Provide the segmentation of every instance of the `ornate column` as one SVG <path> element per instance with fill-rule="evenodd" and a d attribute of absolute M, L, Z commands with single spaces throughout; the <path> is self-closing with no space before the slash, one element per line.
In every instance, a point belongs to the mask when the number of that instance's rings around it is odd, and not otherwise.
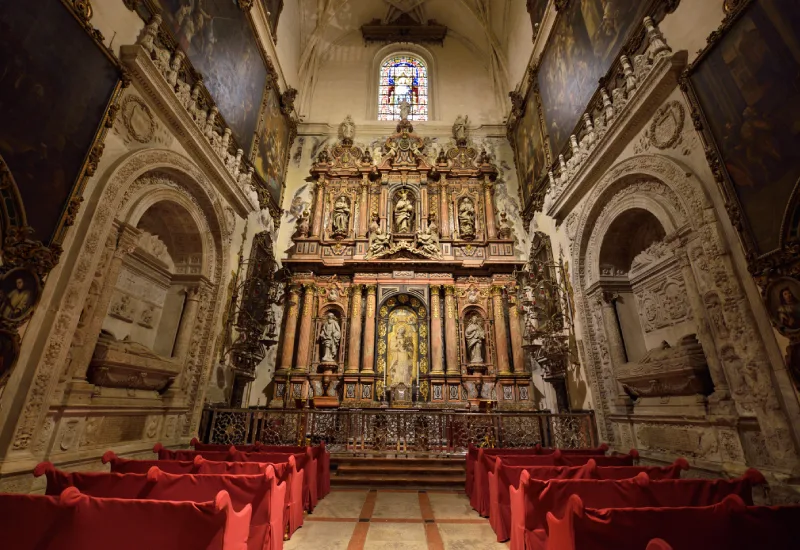
<path fill-rule="evenodd" d="M 495 335 L 496 365 L 497 363 L 498 374 L 510 374 L 510 369 L 507 340 L 507 329 L 505 320 L 503 298 L 502 294 L 504 286 L 494 285 L 491 290 L 492 295 Z"/>
<path fill-rule="evenodd" d="M 493 198 L 494 183 L 487 178 L 483 184 L 485 203 L 485 207 L 487 230 L 488 239 L 496 238 L 496 233 L 495 212 Z"/>
<path fill-rule="evenodd" d="M 180 363 L 184 363 L 191 346 L 192 335 L 196 320 L 202 291 L 202 284 L 193 284 L 185 288 L 185 302 L 176 337 L 172 357 L 177 358 Z"/>
<path fill-rule="evenodd" d="M 308 372 L 312 349 L 311 334 L 315 296 L 315 286 L 311 283 L 307 283 L 303 285 L 305 290 L 302 313 L 300 324 L 300 331 L 297 356 L 297 360 L 295 366 L 295 371 L 302 372 Z"/>
<path fill-rule="evenodd" d="M 284 328 L 283 345 L 279 367 L 279 371 L 287 372 L 291 370 L 294 356 L 296 330 L 297 328 L 299 303 L 300 297 L 300 289 L 299 285 L 294 284 L 289 286 L 288 291 L 288 306 L 286 314 L 286 322 Z"/>
<path fill-rule="evenodd" d="M 359 218 L 358 237 L 366 237 L 369 223 L 369 211 L 368 207 L 369 197 L 369 182 L 368 177 L 365 173 L 360 184 L 361 196 L 359 207 Z"/>
<path fill-rule="evenodd" d="M 439 193 L 440 195 L 440 237 L 450 237 L 449 214 L 447 196 L 447 187 L 446 176 L 442 176 Z"/>
<path fill-rule="evenodd" d="M 312 233 L 311 237 L 320 237 L 322 229 L 324 198 L 324 192 L 325 182 L 323 177 L 321 177 L 315 182 L 316 188 L 316 195 L 314 209 L 314 215 Z"/>
<path fill-rule="evenodd" d="M 86 336 L 85 342 L 80 351 L 73 356 L 70 368 L 72 379 L 84 380 L 87 374 L 92 355 L 98 340 L 116 285 L 117 280 L 125 258 L 129 254 L 133 253 L 137 247 L 140 231 L 132 226 L 124 224 L 118 228 L 118 235 L 115 249 L 106 269 L 103 288 L 94 307 L 94 315 L 84 329 Z"/>
<path fill-rule="evenodd" d="M 366 285 L 367 296 L 365 317 L 364 338 L 364 350 L 362 360 L 361 372 L 367 374 L 374 374 L 375 343 L 376 307 L 376 295 L 377 285 Z"/>
<path fill-rule="evenodd" d="M 431 328 L 430 332 L 431 338 L 431 374 L 440 374 L 444 373 L 443 358 L 443 346 L 442 321 L 440 311 L 440 295 L 441 285 L 430 285 L 431 307 Z"/>
<path fill-rule="evenodd" d="M 455 288 L 453 285 L 445 285 L 445 334 L 446 340 L 445 344 L 446 358 L 446 368 L 447 374 L 460 374 L 460 367 L 458 363 L 458 352 L 459 340 L 457 330 Z"/>
<path fill-rule="evenodd" d="M 684 246 L 675 252 L 676 254 L 684 280 L 688 300 L 692 309 L 693 315 L 697 322 L 697 337 L 705 353 L 709 370 L 714 386 L 714 392 L 708 399 L 713 402 L 731 399 L 730 389 L 719 358 L 713 337 L 710 330 L 705 308 L 697 286 L 688 253 L 688 247 Z"/>
<path fill-rule="evenodd" d="M 509 309 L 509 321 L 510 325 L 509 329 L 511 338 L 513 365 L 513 372 L 518 374 L 526 372 L 524 356 L 523 340 L 521 322 L 521 317 L 519 313 L 519 306 L 517 300 L 510 300 Z"/>
<path fill-rule="evenodd" d="M 362 308 L 362 300 L 361 293 L 363 284 L 355 284 L 350 288 L 351 296 L 351 310 L 348 360 L 345 373 L 358 373 L 359 371 L 361 344 L 362 318 L 361 312 Z"/>

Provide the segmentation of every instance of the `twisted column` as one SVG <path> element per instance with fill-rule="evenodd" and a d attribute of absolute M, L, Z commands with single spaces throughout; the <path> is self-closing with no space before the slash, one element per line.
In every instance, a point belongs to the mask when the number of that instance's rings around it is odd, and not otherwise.
<path fill-rule="evenodd" d="M 499 374 L 510 374 L 510 369 L 507 340 L 507 330 L 503 308 L 503 287 L 499 285 L 493 285 L 491 291 L 492 295 L 495 335 L 495 339 L 496 361 Z"/>
<path fill-rule="evenodd" d="M 350 329 L 349 342 L 348 361 L 345 373 L 358 373 L 359 368 L 361 345 L 362 319 L 361 311 L 362 309 L 362 300 L 361 293 L 363 285 L 359 284 L 354 284 L 351 288 L 351 308 Z"/>
<path fill-rule="evenodd" d="M 374 352 L 375 340 L 376 308 L 376 295 L 377 285 L 366 285 L 367 295 L 364 334 L 364 348 L 361 372 L 367 374 L 374 374 L 374 366 L 375 350 Z"/>
<path fill-rule="evenodd" d="M 315 289 L 314 284 L 303 284 L 305 290 L 300 330 L 297 358 L 295 370 L 299 372 L 309 372 L 310 354 L 312 349 L 311 334 L 315 293 Z"/>
<path fill-rule="evenodd" d="M 445 345 L 446 357 L 446 368 L 447 374 L 460 374 L 460 367 L 458 363 L 458 349 L 459 341 L 457 329 L 455 288 L 454 285 L 445 285 L 445 331 L 446 341 Z"/>
<path fill-rule="evenodd" d="M 290 285 L 288 289 L 288 298 L 287 302 L 288 306 L 286 314 L 286 322 L 284 328 L 283 345 L 280 363 L 278 371 L 287 372 L 291 370 L 294 356 L 296 329 L 297 330 L 298 315 L 300 296 L 300 285 Z"/>
<path fill-rule="evenodd" d="M 444 374 L 443 357 L 443 346 L 442 321 L 440 311 L 440 297 L 441 285 L 430 285 L 431 299 L 431 328 L 430 332 L 431 336 L 431 374 Z"/>

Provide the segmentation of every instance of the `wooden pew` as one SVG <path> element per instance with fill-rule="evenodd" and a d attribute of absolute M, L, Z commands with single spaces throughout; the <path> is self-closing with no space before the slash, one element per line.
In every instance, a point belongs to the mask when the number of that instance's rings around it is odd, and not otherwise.
<path fill-rule="evenodd" d="M 151 467 L 155 466 L 168 473 L 179 474 L 216 474 L 249 475 L 264 474 L 269 464 L 256 462 L 245 462 L 211 461 L 199 456 L 190 461 L 168 460 L 134 460 L 117 457 L 113 451 L 107 451 L 102 458 L 102 464 L 110 464 L 111 472 L 122 473 L 147 473 Z M 285 471 L 288 467 L 288 462 L 271 464 L 275 470 L 276 477 L 281 478 L 285 476 Z"/>

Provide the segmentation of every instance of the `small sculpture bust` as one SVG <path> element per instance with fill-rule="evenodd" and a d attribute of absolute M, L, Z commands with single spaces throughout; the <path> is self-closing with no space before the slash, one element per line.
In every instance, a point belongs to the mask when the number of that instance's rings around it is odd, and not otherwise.
<path fill-rule="evenodd" d="M 341 338 L 341 329 L 334 313 L 328 312 L 325 320 L 320 330 L 318 339 L 321 345 L 322 358 L 321 362 L 336 362 L 336 356 L 338 352 Z"/>
<path fill-rule="evenodd" d="M 343 122 L 339 126 L 339 139 L 344 142 L 352 143 L 355 136 L 356 126 L 353 121 L 352 117 L 348 114 L 345 118 Z"/>
<path fill-rule="evenodd" d="M 467 348 L 467 353 L 470 363 L 484 363 L 483 352 L 485 333 L 482 321 L 479 315 L 473 315 L 470 319 L 467 327 L 465 331 L 465 336 Z"/>

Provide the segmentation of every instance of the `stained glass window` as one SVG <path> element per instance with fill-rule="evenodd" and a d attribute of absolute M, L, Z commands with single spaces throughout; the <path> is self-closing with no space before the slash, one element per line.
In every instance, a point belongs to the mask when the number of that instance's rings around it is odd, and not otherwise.
<path fill-rule="evenodd" d="M 419 58 L 410 55 L 403 54 L 390 57 L 383 62 L 380 69 L 378 116 L 378 120 L 400 120 L 400 106 L 403 101 L 407 101 L 410 105 L 409 120 L 428 121 L 428 76 L 426 64 Z"/>

